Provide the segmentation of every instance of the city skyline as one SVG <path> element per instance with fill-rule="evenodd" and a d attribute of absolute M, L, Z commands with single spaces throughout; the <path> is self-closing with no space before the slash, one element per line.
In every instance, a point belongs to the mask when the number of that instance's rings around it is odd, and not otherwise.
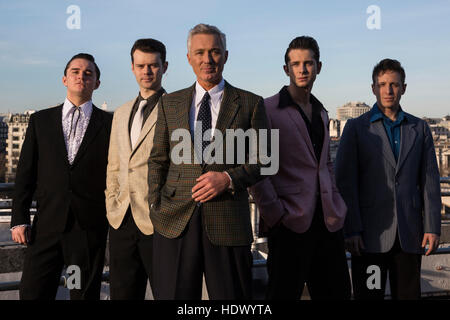
<path fill-rule="evenodd" d="M 88 52 L 94 55 L 101 70 L 101 86 L 94 94 L 93 101 L 99 108 L 105 100 L 110 111 L 138 94 L 138 89 L 131 71 L 129 51 L 135 39 L 151 36 L 166 43 L 169 68 L 163 79 L 163 86 L 170 92 L 192 85 L 196 79 L 186 59 L 186 40 L 189 29 L 201 22 L 216 25 L 226 34 L 229 56 L 224 73 L 225 79 L 235 86 L 254 92 L 264 97 L 274 95 L 289 80 L 283 72 L 284 53 L 291 39 L 300 35 L 312 35 L 319 43 L 323 68 L 316 81 L 313 92 L 324 104 L 331 117 L 336 117 L 336 108 L 352 101 L 360 101 L 372 106 L 375 100 L 370 88 L 372 68 L 380 60 L 387 57 L 398 59 L 406 69 L 407 90 L 401 102 L 405 110 L 417 116 L 437 118 L 450 114 L 450 63 L 447 58 L 450 54 L 450 1 L 444 0 L 428 2 L 412 1 L 403 3 L 384 1 L 348 1 L 341 3 L 323 1 L 319 4 L 303 1 L 280 1 L 275 3 L 267 1 L 196 1 L 195 6 L 190 3 L 170 0 L 165 2 L 147 1 L 99 1 L 94 3 L 86 1 L 52 1 L 40 2 L 24 0 L 0 3 L 0 113 L 22 112 L 28 109 L 40 110 L 63 102 L 66 91 L 61 82 L 63 69 L 70 57 L 79 52 Z M 74 4 L 80 9 L 80 29 L 69 29 L 67 24 L 72 14 L 66 10 Z M 367 25 L 373 14 L 366 10 L 375 4 L 380 10 L 379 29 L 369 29 Z"/>

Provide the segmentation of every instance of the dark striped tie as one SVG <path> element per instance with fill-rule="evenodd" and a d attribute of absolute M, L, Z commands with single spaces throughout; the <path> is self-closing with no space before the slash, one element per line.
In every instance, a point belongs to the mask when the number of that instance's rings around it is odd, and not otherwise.
<path fill-rule="evenodd" d="M 197 124 L 198 126 L 200 121 L 202 125 L 201 135 L 202 133 L 202 156 L 205 149 L 209 144 L 211 139 L 203 140 L 204 134 L 208 129 L 211 129 L 211 111 L 209 102 L 210 100 L 210 96 L 208 92 L 205 92 L 205 93 L 201 101 L 201 103 L 199 111 L 197 117 Z M 198 133 L 200 133 L 199 131 L 198 129 Z"/>

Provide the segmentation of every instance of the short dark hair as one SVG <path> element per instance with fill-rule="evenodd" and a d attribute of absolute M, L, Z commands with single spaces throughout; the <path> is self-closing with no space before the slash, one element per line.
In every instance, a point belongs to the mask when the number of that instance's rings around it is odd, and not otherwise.
<path fill-rule="evenodd" d="M 139 50 L 148 53 L 153 53 L 155 52 L 160 53 L 160 56 L 162 63 L 166 63 L 166 49 L 165 45 L 161 42 L 157 40 L 149 38 L 145 39 L 140 39 L 136 40 L 132 48 L 130 53 L 131 55 L 131 59 L 132 63 L 134 63 L 134 59 L 133 55 L 136 50 Z"/>
<path fill-rule="evenodd" d="M 376 65 L 375 66 L 373 70 L 372 75 L 373 84 L 377 83 L 376 82 L 376 78 L 381 74 L 383 74 L 387 71 L 391 71 L 400 73 L 402 84 L 406 83 L 404 82 L 406 77 L 404 68 L 402 67 L 400 62 L 396 60 L 392 59 L 383 59 Z"/>
<path fill-rule="evenodd" d="M 285 56 L 285 64 L 288 65 L 289 61 L 289 52 L 294 49 L 309 49 L 313 51 L 316 62 L 319 63 L 320 59 L 320 52 L 319 47 L 317 41 L 313 38 L 309 36 L 299 36 L 301 37 L 297 37 L 290 42 L 289 46 L 286 51 Z"/>
<path fill-rule="evenodd" d="M 67 74 L 67 69 L 68 69 L 71 62 L 76 59 L 84 59 L 89 61 L 93 63 L 95 67 L 97 81 L 98 80 L 100 79 L 100 70 L 95 61 L 95 59 L 91 54 L 83 53 L 79 53 L 72 57 L 66 65 L 65 69 L 64 70 L 64 76 L 68 75 Z"/>

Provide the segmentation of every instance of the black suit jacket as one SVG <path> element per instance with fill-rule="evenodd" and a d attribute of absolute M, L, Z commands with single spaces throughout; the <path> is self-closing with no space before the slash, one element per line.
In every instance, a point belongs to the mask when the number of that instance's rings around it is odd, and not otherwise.
<path fill-rule="evenodd" d="M 104 191 L 106 187 L 106 170 L 112 115 L 94 106 L 89 124 L 77 154 L 72 165 L 69 164 L 62 126 L 62 105 L 56 107 L 39 111 L 31 115 L 17 170 L 13 200 L 11 226 L 30 224 L 30 215 L 29 210 L 33 195 L 36 191 L 37 211 L 34 224 L 40 232 L 64 232 L 70 210 L 74 214 L 82 229 L 106 228 L 107 224 Z"/>

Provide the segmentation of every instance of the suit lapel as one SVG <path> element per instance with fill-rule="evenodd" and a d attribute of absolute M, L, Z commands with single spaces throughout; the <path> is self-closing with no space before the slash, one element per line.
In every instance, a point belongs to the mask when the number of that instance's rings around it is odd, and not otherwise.
<path fill-rule="evenodd" d="M 194 160 L 195 159 L 194 152 L 195 152 L 192 132 L 190 126 L 190 111 L 192 104 L 195 87 L 195 82 L 191 87 L 187 88 L 185 94 L 181 96 L 180 101 L 175 103 L 177 104 L 172 108 L 175 108 L 176 120 L 176 127 L 182 129 L 187 130 L 190 134 L 190 141 L 191 159 L 191 163 L 195 163 Z M 171 105 L 166 107 L 172 107 Z"/>
<path fill-rule="evenodd" d="M 408 122 L 404 123 L 400 126 L 401 132 L 401 141 L 398 162 L 397 160 L 396 174 L 400 169 L 412 148 L 414 144 L 417 134 L 415 128 L 415 124 L 408 118 Z"/>
<path fill-rule="evenodd" d="M 90 120 L 84 136 L 78 151 L 75 157 L 74 161 L 72 165 L 75 166 L 79 160 L 83 155 L 86 151 L 89 144 L 94 139 L 101 128 L 102 128 L 103 120 L 99 110 L 93 104 L 93 108 Z"/>
<path fill-rule="evenodd" d="M 324 155 L 326 155 L 328 151 L 330 141 L 328 129 L 328 119 L 327 112 L 323 109 L 322 108 L 321 113 L 322 124 L 324 128 L 324 135 L 321 153 L 319 163 L 325 162 L 326 163 L 328 161 L 328 157 L 324 157 Z"/>
<path fill-rule="evenodd" d="M 375 145 L 379 146 L 384 156 L 391 166 L 395 168 L 396 166 L 396 161 L 388 138 L 382 121 L 376 121 L 372 123 L 368 119 L 369 123 L 369 132 L 371 133 L 380 139 L 381 139 L 381 147 L 380 145 L 380 141 L 372 136 L 371 137 Z"/>
<path fill-rule="evenodd" d="M 54 126 L 51 127 L 55 130 L 54 136 L 56 137 L 56 148 L 64 159 L 68 166 L 69 165 L 67 149 L 65 141 L 63 128 L 62 125 L 62 114 L 63 104 L 55 108 L 53 115 L 53 120 Z"/>
<path fill-rule="evenodd" d="M 132 151 L 131 156 L 132 157 L 141 144 L 144 139 L 150 131 L 154 126 L 156 122 L 157 118 L 158 109 L 159 101 L 158 103 L 154 108 L 146 120 L 143 127 L 141 131 L 137 142 L 136 143 L 135 147 Z"/>
<path fill-rule="evenodd" d="M 123 115 L 122 119 L 118 122 L 121 130 L 117 130 L 121 133 L 120 139 L 124 139 L 127 140 L 123 143 L 127 146 L 126 152 L 127 151 L 130 155 L 132 150 L 131 143 L 129 127 L 129 124 L 131 116 L 131 112 L 134 105 L 137 99 L 137 98 L 133 100 L 127 103 L 127 104 L 123 111 Z"/>
<path fill-rule="evenodd" d="M 192 103 L 193 95 L 195 88 L 195 82 L 186 92 L 186 93 L 179 103 L 180 104 L 176 106 L 177 122 L 180 129 L 181 128 L 188 130 L 191 132 L 190 123 L 190 118 L 189 116 Z"/>
<path fill-rule="evenodd" d="M 305 123 L 302 117 L 299 112 L 295 107 L 291 106 L 286 106 L 286 109 L 291 119 L 294 123 L 306 143 L 311 154 L 316 161 L 318 161 L 316 158 L 313 146 Z"/>
<path fill-rule="evenodd" d="M 237 112 L 238 112 L 239 108 L 238 100 L 239 96 L 236 90 L 230 85 L 225 81 L 224 95 L 221 104 L 215 128 L 220 131 L 225 138 L 226 129 L 230 127 L 231 124 L 234 119 Z"/>

